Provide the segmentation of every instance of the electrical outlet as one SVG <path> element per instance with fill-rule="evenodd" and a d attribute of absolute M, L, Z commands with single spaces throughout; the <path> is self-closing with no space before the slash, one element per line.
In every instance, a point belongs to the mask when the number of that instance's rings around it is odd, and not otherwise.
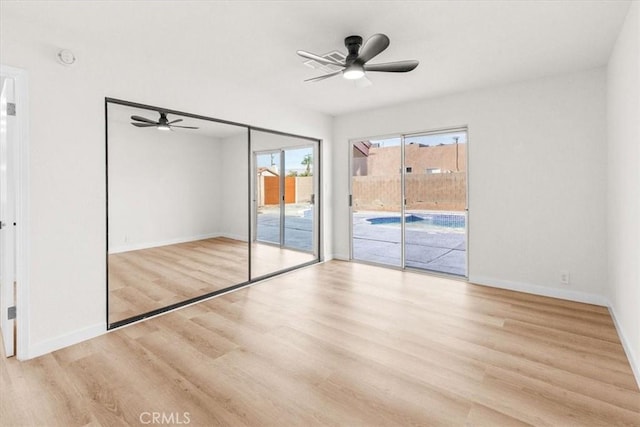
<path fill-rule="evenodd" d="M 127 243 L 129 242 L 129 238 L 126 234 L 124 237 L 124 242 Z"/>
<path fill-rule="evenodd" d="M 568 271 L 564 270 L 563 270 L 561 271 L 560 272 L 560 283 L 563 284 L 569 284 L 570 282 L 570 275 Z"/>

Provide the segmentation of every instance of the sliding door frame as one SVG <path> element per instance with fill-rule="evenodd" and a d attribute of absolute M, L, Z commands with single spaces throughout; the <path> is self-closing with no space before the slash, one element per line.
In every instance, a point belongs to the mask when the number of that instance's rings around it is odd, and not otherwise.
<path fill-rule="evenodd" d="M 427 136 L 460 132 L 465 132 L 467 148 L 469 144 L 469 133 L 467 124 L 462 126 L 439 128 L 426 131 L 394 134 L 357 138 L 349 140 L 348 148 L 349 152 L 348 159 L 348 196 L 349 218 L 349 261 L 354 262 L 368 264 L 404 271 L 412 271 L 464 281 L 468 280 L 469 274 L 469 210 L 469 190 L 470 186 L 469 173 L 470 169 L 469 160 L 469 151 L 468 147 L 465 154 L 466 160 L 466 188 L 465 227 L 465 275 L 461 276 L 432 270 L 406 266 L 406 178 L 405 141 L 407 137 Z M 401 261 L 399 267 L 393 265 L 364 260 L 355 259 L 353 255 L 353 216 L 354 212 L 353 205 L 353 151 L 355 143 L 365 140 L 379 140 L 400 138 L 400 171 L 401 175 L 400 184 L 400 192 L 401 196 L 400 205 L 401 251 Z"/>

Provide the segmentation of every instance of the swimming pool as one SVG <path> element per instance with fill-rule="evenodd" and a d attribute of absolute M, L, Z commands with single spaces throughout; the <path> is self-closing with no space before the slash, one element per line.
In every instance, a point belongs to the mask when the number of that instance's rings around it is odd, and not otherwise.
<path fill-rule="evenodd" d="M 400 224 L 401 220 L 400 216 L 388 216 L 386 217 L 381 217 L 369 218 L 366 220 L 373 225 L 382 224 Z M 411 214 L 409 215 L 405 215 L 405 222 L 412 222 L 423 221 L 424 218 Z"/>
<path fill-rule="evenodd" d="M 405 222 L 408 228 L 425 228 L 440 227 L 450 229 L 464 229 L 466 224 L 466 219 L 464 214 L 444 214 L 422 213 L 420 214 L 409 214 L 405 215 Z M 388 216 L 367 218 L 366 221 L 373 225 L 389 225 L 400 224 L 402 218 L 398 215 L 396 216 Z"/>

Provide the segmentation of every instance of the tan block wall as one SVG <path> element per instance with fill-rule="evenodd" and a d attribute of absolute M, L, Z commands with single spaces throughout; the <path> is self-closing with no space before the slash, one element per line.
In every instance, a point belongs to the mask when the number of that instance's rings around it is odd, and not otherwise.
<path fill-rule="evenodd" d="M 426 147 L 415 144 L 408 144 L 405 148 L 405 167 L 412 167 L 412 174 L 424 174 L 428 168 L 438 168 L 445 172 L 466 172 L 466 144 L 434 146 Z M 401 166 L 400 155 L 400 146 L 393 147 L 371 148 L 365 165 L 360 164 L 361 158 L 354 158 L 354 175 L 385 176 L 399 174 Z"/>
<path fill-rule="evenodd" d="M 430 174 L 419 175 L 407 174 L 405 183 L 406 187 L 405 191 L 407 199 L 407 209 L 454 211 L 464 211 L 466 207 L 466 172 Z M 400 176 L 358 176 L 353 178 L 352 186 L 353 204 L 355 210 L 400 210 L 401 204 L 401 187 Z"/>
<path fill-rule="evenodd" d="M 313 176 L 306 177 L 296 177 L 296 203 L 309 203 L 311 200 L 311 195 L 313 192 Z"/>
<path fill-rule="evenodd" d="M 420 175 L 407 174 L 405 182 L 405 193 L 407 200 L 407 209 L 432 210 L 459 211 L 465 211 L 467 202 L 466 191 L 466 172 L 460 172 L 456 173 L 451 173 Z"/>
<path fill-rule="evenodd" d="M 409 143 L 405 148 L 405 167 L 412 167 L 412 172 L 406 174 L 405 189 L 408 209 L 455 211 L 464 211 L 466 207 L 466 144 L 456 144 L 427 147 Z M 400 210 L 401 196 L 401 169 L 400 146 L 393 147 L 371 148 L 367 157 L 354 155 L 354 173 L 352 185 L 353 203 L 355 210 Z M 440 169 L 442 173 L 428 174 L 426 169 Z"/>

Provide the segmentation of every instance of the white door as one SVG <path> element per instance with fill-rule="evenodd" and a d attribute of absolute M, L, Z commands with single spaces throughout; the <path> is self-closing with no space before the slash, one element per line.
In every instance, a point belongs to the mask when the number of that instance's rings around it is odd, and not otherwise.
<path fill-rule="evenodd" d="M 15 219 L 16 207 L 15 186 L 16 182 L 15 178 L 16 130 L 15 103 L 15 82 L 13 78 L 1 76 L 0 81 L 0 215 L 0 323 L 4 345 L 5 355 L 9 357 L 15 355 L 15 320 L 13 315 L 9 315 L 10 307 L 15 307 L 15 283 L 16 261 Z"/>

